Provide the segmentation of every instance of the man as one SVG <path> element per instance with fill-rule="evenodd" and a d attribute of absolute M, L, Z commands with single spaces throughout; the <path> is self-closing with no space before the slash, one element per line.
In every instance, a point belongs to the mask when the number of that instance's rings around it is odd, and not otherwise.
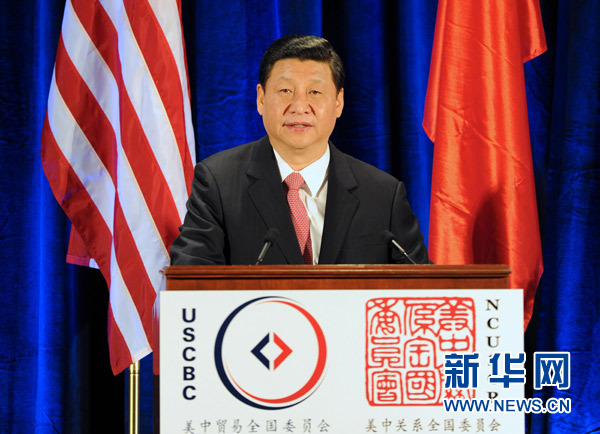
<path fill-rule="evenodd" d="M 271 229 L 276 229 L 279 235 L 264 259 L 264 264 L 290 264 L 381 263 L 409 262 L 392 248 L 382 236 L 383 231 L 391 231 L 416 263 L 428 263 L 428 256 L 416 218 L 407 201 L 404 185 L 390 175 L 340 152 L 328 140 L 344 106 L 344 72 L 342 62 L 327 40 L 315 36 L 289 35 L 274 42 L 265 52 L 260 66 L 257 90 L 257 110 L 262 117 L 267 136 L 257 141 L 218 153 L 197 164 L 186 216 L 180 234 L 171 247 L 172 265 L 211 264 L 254 264 L 264 243 L 265 234 Z"/>

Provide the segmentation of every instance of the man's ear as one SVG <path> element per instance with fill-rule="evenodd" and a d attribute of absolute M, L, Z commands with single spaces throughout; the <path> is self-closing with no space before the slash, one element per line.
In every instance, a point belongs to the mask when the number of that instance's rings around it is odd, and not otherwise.
<path fill-rule="evenodd" d="M 262 116 L 263 115 L 264 101 L 264 90 L 261 84 L 257 84 L 257 101 L 256 99 L 258 113 Z"/>
<path fill-rule="evenodd" d="M 341 88 L 338 93 L 336 99 L 336 115 L 338 119 L 341 115 L 343 110 L 344 104 L 344 88 Z"/>

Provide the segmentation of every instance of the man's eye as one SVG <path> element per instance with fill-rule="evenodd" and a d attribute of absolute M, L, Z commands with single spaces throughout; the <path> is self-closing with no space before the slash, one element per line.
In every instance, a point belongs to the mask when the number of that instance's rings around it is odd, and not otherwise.
<path fill-rule="evenodd" d="M 291 90 L 286 88 L 284 88 L 279 90 L 281 91 L 279 92 L 284 93 L 291 93 Z"/>
<path fill-rule="evenodd" d="M 309 93 L 313 95 L 317 95 L 322 93 L 321 92 L 317 90 L 311 90 Z"/>

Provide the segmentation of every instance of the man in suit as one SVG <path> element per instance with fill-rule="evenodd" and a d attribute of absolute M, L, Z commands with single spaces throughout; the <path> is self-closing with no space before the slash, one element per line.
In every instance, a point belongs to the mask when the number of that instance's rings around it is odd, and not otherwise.
<path fill-rule="evenodd" d="M 274 42 L 266 51 L 261 63 L 257 88 L 257 110 L 262 117 L 267 136 L 259 140 L 218 153 L 197 164 L 186 216 L 178 237 L 171 246 L 172 265 L 211 264 L 254 264 L 263 245 L 265 235 L 269 229 L 276 229 L 279 235 L 263 260 L 265 264 L 382 264 L 408 261 L 387 243 L 381 233 L 391 231 L 416 263 L 428 263 L 428 257 L 418 223 L 406 199 L 406 190 L 401 182 L 376 168 L 340 152 L 328 141 L 337 119 L 342 113 L 344 102 L 344 72 L 341 60 L 327 40 L 315 36 L 289 35 Z"/>

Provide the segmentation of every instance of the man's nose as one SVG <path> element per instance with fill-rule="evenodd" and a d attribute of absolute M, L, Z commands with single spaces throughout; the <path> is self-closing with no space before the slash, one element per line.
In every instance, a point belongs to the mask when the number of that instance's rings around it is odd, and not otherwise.
<path fill-rule="evenodd" d="M 293 113 L 308 113 L 310 110 L 310 105 L 306 93 L 302 92 L 298 92 L 293 95 L 292 101 L 290 107 L 290 111 Z"/>

